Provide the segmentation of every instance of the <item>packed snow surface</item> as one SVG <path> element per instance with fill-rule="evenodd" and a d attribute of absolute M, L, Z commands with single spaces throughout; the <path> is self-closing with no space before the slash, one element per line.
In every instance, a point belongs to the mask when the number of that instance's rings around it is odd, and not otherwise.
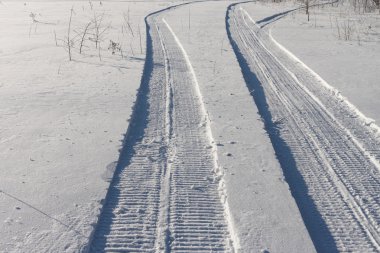
<path fill-rule="evenodd" d="M 0 39 L 0 222 L 0 252 L 211 252 L 316 252 L 355 251 L 376 252 L 380 251 L 380 200 L 380 153 L 379 127 L 373 122 L 380 119 L 376 107 L 380 93 L 377 86 L 379 59 L 372 54 L 378 54 L 378 19 L 373 14 L 366 17 L 350 14 L 358 22 L 351 38 L 344 41 L 334 26 L 343 25 L 345 9 L 324 4 L 312 8 L 311 22 L 304 22 L 305 16 L 294 3 L 236 3 L 228 1 L 175 2 L 111 1 L 5 1 L 0 1 Z"/>

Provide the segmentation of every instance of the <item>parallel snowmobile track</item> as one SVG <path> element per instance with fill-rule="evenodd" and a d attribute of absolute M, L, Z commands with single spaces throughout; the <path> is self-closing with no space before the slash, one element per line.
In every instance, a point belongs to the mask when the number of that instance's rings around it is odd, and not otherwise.
<path fill-rule="evenodd" d="M 226 218 L 225 206 L 221 201 L 220 178 L 218 174 L 214 150 L 207 117 L 197 85 L 196 77 L 185 51 L 168 23 L 160 18 L 160 13 L 147 16 L 148 40 L 147 60 L 141 86 L 123 150 L 100 217 L 89 247 L 89 252 L 232 252 L 232 242 Z"/>
<path fill-rule="evenodd" d="M 301 68 L 275 45 L 271 42 L 268 34 L 255 23 L 246 11 L 237 5 L 232 5 L 227 12 L 226 23 L 230 39 L 243 71 L 249 88 L 254 89 L 253 96 L 266 125 L 278 157 L 316 248 L 321 252 L 376 252 L 380 251 L 380 197 L 379 144 L 373 133 L 355 117 L 349 107 L 321 85 L 320 80 L 306 70 Z"/>

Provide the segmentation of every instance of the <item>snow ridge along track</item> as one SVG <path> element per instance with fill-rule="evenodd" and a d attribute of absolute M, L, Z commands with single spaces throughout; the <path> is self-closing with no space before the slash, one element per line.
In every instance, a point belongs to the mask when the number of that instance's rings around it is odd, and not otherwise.
<path fill-rule="evenodd" d="M 377 153 L 380 146 L 374 135 L 354 117 L 346 117 L 351 114 L 345 103 L 340 103 L 336 96 L 323 90 L 319 79 L 306 70 L 302 69 L 287 56 L 279 52 L 278 47 L 271 43 L 268 34 L 255 23 L 245 10 L 237 5 L 231 5 L 226 16 L 227 31 L 239 61 L 249 89 L 254 90 L 253 96 L 263 118 L 286 177 L 316 248 L 319 252 L 347 251 L 352 252 L 378 252 L 380 248 L 380 176 Z"/>
<path fill-rule="evenodd" d="M 133 117 L 115 175 L 109 189 L 103 209 L 89 248 L 91 252 L 232 252 L 232 242 L 226 218 L 225 206 L 221 200 L 220 181 L 215 160 L 215 156 L 207 119 L 197 85 L 195 75 L 185 52 L 169 25 L 157 13 L 147 17 L 148 38 L 146 66 Z"/>

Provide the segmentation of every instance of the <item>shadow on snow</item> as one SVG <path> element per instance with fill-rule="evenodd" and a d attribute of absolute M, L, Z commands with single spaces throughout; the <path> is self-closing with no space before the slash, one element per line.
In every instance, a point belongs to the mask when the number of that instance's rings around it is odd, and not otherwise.
<path fill-rule="evenodd" d="M 283 170 L 284 175 L 300 211 L 302 217 L 315 247 L 318 252 L 338 252 L 336 244 L 324 220 L 318 210 L 314 202 L 308 194 L 308 188 L 302 176 L 298 170 L 292 151 L 284 139 L 281 138 L 279 124 L 273 120 L 269 106 L 266 100 L 265 92 L 260 82 L 255 74 L 251 71 L 247 62 L 231 35 L 229 21 L 229 13 L 235 4 L 233 4 L 228 7 L 225 20 L 228 37 L 232 46 L 240 66 L 246 84 L 264 122 L 265 128 L 269 136 L 275 151 L 276 156 Z M 285 14 L 281 13 L 264 19 L 260 22 L 266 22 Z"/>

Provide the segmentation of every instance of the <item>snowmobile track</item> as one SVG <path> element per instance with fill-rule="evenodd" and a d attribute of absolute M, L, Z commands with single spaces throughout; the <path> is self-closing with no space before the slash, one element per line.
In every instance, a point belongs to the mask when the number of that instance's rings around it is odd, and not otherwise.
<path fill-rule="evenodd" d="M 257 25 L 245 10 L 233 3 L 227 11 L 226 19 L 227 31 L 250 90 L 254 89 L 253 96 L 262 116 L 280 162 L 309 232 L 317 250 L 321 252 L 343 251 L 356 252 L 378 252 L 380 248 L 380 178 L 378 154 L 380 145 L 374 134 L 362 124 L 361 119 L 353 112 L 348 103 L 344 103 L 328 89 L 322 85 L 320 79 L 292 59 L 272 41 L 266 30 Z"/>
<path fill-rule="evenodd" d="M 225 206 L 222 202 L 220 186 L 220 176 L 217 169 L 215 149 L 209 127 L 208 120 L 198 88 L 195 75 L 185 51 L 168 23 L 160 17 L 160 11 L 146 18 L 148 34 L 147 43 L 148 52 L 144 73 L 133 115 L 116 171 L 108 192 L 103 209 L 89 247 L 89 252 L 232 252 L 232 242 L 226 216 Z"/>

